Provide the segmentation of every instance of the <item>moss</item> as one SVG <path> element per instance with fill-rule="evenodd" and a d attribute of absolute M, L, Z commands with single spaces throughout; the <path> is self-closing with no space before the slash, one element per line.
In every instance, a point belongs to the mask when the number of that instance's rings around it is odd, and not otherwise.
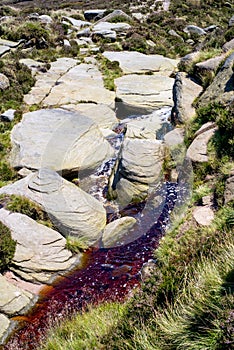
<path fill-rule="evenodd" d="M 16 244 L 16 242 L 12 239 L 10 230 L 2 223 L 0 221 L 0 271 L 2 271 L 6 269 L 10 264 L 13 258 L 15 250 Z"/>

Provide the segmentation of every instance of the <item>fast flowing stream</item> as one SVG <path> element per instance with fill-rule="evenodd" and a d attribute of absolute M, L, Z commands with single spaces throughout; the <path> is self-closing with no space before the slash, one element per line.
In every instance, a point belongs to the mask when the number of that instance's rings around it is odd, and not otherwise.
<path fill-rule="evenodd" d="M 54 286 L 43 292 L 37 304 L 29 315 L 17 319 L 21 327 L 10 339 L 3 349 L 8 350 L 29 350 L 36 349 L 40 341 L 43 340 L 49 328 L 55 324 L 59 320 L 80 310 L 84 310 L 87 305 L 100 303 L 104 301 L 122 301 L 129 296 L 132 290 L 140 285 L 142 266 L 154 257 L 154 251 L 157 247 L 160 239 L 163 235 L 170 219 L 170 214 L 176 202 L 182 201 L 187 190 L 184 186 L 176 183 L 162 182 L 150 195 L 147 201 L 143 202 L 138 205 L 130 205 L 118 212 L 119 216 L 134 216 L 138 221 L 137 229 L 131 233 L 127 240 L 112 248 L 97 248 L 88 250 L 84 255 L 83 263 L 83 267 L 78 269 L 59 279 Z M 105 190 L 99 186 L 105 186 L 105 181 L 99 179 L 96 184 L 90 191 L 99 196 Z M 98 179 L 106 174 L 109 174 L 109 168 L 107 163 L 95 176 Z M 155 199 L 159 193 L 163 200 L 158 207 L 155 206 Z M 116 143 L 117 150 L 120 143 Z M 109 164 L 114 163 L 110 161 Z"/>

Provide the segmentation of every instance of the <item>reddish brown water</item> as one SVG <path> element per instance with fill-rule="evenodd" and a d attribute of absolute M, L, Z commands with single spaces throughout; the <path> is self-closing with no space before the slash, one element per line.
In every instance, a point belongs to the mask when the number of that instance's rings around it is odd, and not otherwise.
<path fill-rule="evenodd" d="M 31 314 L 25 320 L 25 316 L 21 323 L 22 328 L 15 333 L 4 348 L 6 350 L 35 350 L 39 343 L 45 336 L 48 329 L 57 321 L 80 310 L 84 310 L 88 304 L 96 304 L 105 301 L 121 301 L 128 296 L 132 289 L 140 284 L 140 272 L 143 264 L 153 257 L 153 252 L 158 245 L 159 241 L 163 234 L 162 224 L 168 221 L 170 211 L 173 207 L 176 199 L 175 188 L 168 184 L 168 192 L 164 207 L 161 214 L 156 223 L 144 234 L 136 240 L 126 245 L 117 247 L 110 249 L 104 249 L 94 250 L 87 252 L 86 257 L 85 267 L 63 278 L 51 289 L 44 295 Z"/>

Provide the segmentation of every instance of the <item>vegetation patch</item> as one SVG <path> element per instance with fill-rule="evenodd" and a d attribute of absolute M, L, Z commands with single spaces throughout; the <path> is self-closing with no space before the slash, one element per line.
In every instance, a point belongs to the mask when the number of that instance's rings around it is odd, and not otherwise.
<path fill-rule="evenodd" d="M 1 272 L 7 268 L 10 264 L 13 258 L 15 252 L 16 242 L 12 239 L 10 230 L 2 223 L 0 221 L 0 272 Z"/>

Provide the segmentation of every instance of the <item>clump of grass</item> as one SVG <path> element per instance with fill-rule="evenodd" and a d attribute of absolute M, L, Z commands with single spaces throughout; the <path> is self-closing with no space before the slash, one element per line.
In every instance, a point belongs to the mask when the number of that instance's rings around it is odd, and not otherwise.
<path fill-rule="evenodd" d="M 70 236 L 69 235 L 66 239 L 66 249 L 70 250 L 72 253 L 76 254 L 80 252 L 82 252 L 88 249 L 88 245 L 82 240 L 78 238 Z"/>
<path fill-rule="evenodd" d="M 16 242 L 12 239 L 10 230 L 4 224 L 0 222 L 0 271 L 2 271 L 6 269 L 8 267 L 12 260 L 14 255 L 16 244 Z"/>
<path fill-rule="evenodd" d="M 92 349 L 101 349 L 102 346 L 101 341 L 104 336 L 115 326 L 122 317 L 124 313 L 124 306 L 117 303 L 112 303 L 110 304 L 106 304 L 96 307 L 89 307 L 87 312 L 83 314 L 79 314 L 71 319 L 64 322 L 58 327 L 52 330 L 45 344 L 40 347 L 40 350 L 57 350 L 61 349 L 66 350 L 77 349 L 81 350 Z"/>
<path fill-rule="evenodd" d="M 47 214 L 43 210 L 39 205 L 31 201 L 27 198 L 22 196 L 14 195 L 1 195 L 0 198 L 0 204 L 1 204 L 8 210 L 12 212 L 15 212 L 20 213 L 26 215 L 39 223 L 43 224 L 53 229 L 53 225 Z"/>
<path fill-rule="evenodd" d="M 98 55 L 97 57 L 99 64 L 99 68 L 102 73 L 103 77 L 104 85 L 108 90 L 113 91 L 115 90 L 115 87 L 114 80 L 119 77 L 122 76 L 122 71 L 120 67 L 119 68 L 119 63 L 116 61 L 112 61 L 112 62 L 105 58 L 101 55 Z"/>

